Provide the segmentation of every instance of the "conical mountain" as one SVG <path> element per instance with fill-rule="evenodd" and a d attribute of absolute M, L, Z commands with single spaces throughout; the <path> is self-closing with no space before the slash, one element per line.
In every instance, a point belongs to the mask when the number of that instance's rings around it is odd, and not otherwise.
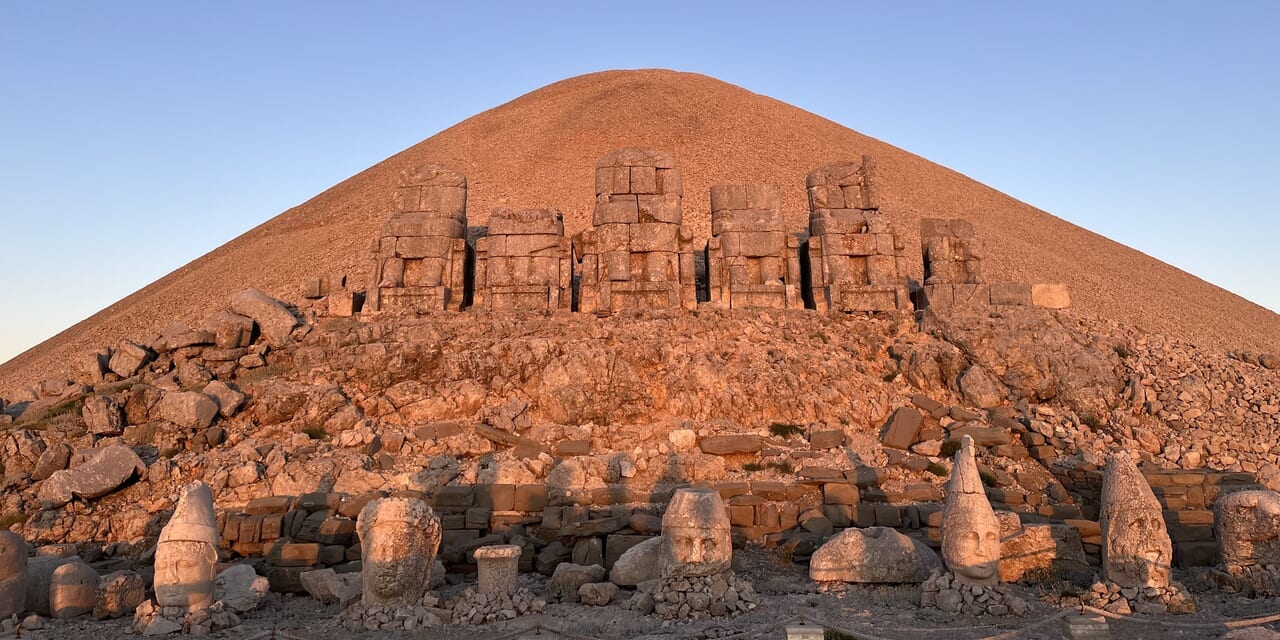
<path fill-rule="evenodd" d="M 973 221 L 987 248 L 986 272 L 991 280 L 1067 283 L 1076 309 L 1192 341 L 1206 347 L 1280 351 L 1280 315 L 1139 252 L 1064 221 L 937 164 L 793 106 L 702 75 L 661 70 L 599 72 L 558 82 L 468 119 L 377 164 L 255 228 L 0 366 L 0 388 L 66 373 L 73 355 L 129 337 L 143 337 L 176 321 L 194 322 L 225 303 L 230 292 L 250 286 L 290 298 L 299 294 L 306 277 L 344 270 L 363 285 L 371 242 L 389 211 L 397 171 L 428 160 L 465 171 L 469 182 L 468 222 L 482 226 L 494 206 L 555 206 L 565 212 L 566 230 L 573 233 L 590 225 L 596 159 L 619 146 L 648 146 L 672 153 L 683 173 L 686 223 L 701 240 L 709 233 L 709 186 L 720 183 L 763 182 L 780 186 L 789 225 L 799 231 L 808 223 L 803 179 L 816 165 L 870 154 L 875 160 L 882 207 L 904 237 L 918 279 L 920 217 L 963 217 Z"/>

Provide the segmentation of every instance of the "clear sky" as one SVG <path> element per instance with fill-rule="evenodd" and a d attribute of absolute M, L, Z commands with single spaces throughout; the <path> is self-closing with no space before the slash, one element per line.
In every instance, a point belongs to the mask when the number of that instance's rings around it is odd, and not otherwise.
<path fill-rule="evenodd" d="M 471 115 L 562 78 L 604 69 L 658 67 L 699 72 L 778 98 L 931 159 L 1084 227 L 1123 242 L 1273 309 L 1280 309 L 1276 245 L 1280 219 L 1280 2 L 698 2 L 289 2 L 137 2 L 0 2 L 0 362 L 9 358 L 329 186 Z"/>

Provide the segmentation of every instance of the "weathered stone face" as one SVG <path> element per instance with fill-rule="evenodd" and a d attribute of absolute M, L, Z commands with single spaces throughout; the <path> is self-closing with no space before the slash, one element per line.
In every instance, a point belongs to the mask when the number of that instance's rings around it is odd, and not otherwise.
<path fill-rule="evenodd" d="M 161 606 L 180 607 L 193 611 L 205 608 L 214 602 L 214 580 L 216 572 L 218 535 L 211 492 L 203 482 L 195 482 L 184 487 L 172 517 L 162 531 L 156 551 L 154 587 L 157 601 Z"/>
<path fill-rule="evenodd" d="M 1272 491 L 1254 490 L 1233 493 L 1219 499 L 1215 506 L 1216 526 L 1224 565 L 1238 567 L 1275 565 L 1280 564 L 1280 494 Z"/>
<path fill-rule="evenodd" d="M 987 498 L 975 461 L 972 437 L 963 436 L 960 450 L 956 453 L 951 477 L 947 486 L 947 495 L 942 518 L 942 556 L 947 566 L 961 583 L 979 586 L 991 586 L 997 584 L 1000 552 L 1000 526 Z"/>
<path fill-rule="evenodd" d="M 729 519 L 719 493 L 708 489 L 687 489 L 679 489 L 673 496 L 663 519 L 663 541 L 668 573 L 672 575 L 691 576 L 704 576 L 728 571 L 732 560 L 732 545 Z"/>
<path fill-rule="evenodd" d="M 430 507 L 423 501 L 411 498 L 385 498 L 372 501 L 362 509 L 357 522 L 362 552 L 363 602 L 367 605 L 375 604 L 397 606 L 418 604 L 429 587 L 430 574 L 441 539 L 439 522 Z"/>
<path fill-rule="evenodd" d="M 1164 587 L 1169 586 L 1172 548 L 1163 517 L 1161 505 L 1134 463 L 1127 455 L 1117 454 L 1110 457 L 1104 474 L 1099 522 L 1103 539 L 1102 556 L 1104 578 L 1123 587 Z"/>
<path fill-rule="evenodd" d="M 22 611 L 26 595 L 25 578 L 27 559 L 27 546 L 25 540 L 17 534 L 10 531 L 0 531 L 0 619 Z"/>

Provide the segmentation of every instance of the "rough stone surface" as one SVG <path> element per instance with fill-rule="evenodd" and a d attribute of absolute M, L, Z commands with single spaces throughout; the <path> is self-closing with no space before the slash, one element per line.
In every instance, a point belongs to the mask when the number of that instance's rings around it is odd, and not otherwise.
<path fill-rule="evenodd" d="M 188 429 L 200 429 L 207 428 L 219 414 L 219 405 L 214 399 L 202 393 L 196 392 L 165 392 L 155 409 L 157 415 L 162 419 Z"/>
<path fill-rule="evenodd" d="M 1091 577 L 1093 571 L 1083 550 L 1079 529 L 1068 525 L 1044 524 L 1023 526 L 1017 533 L 1003 537 L 1000 547 L 999 578 L 1001 582 L 1020 582 L 1027 578 L 1042 579 L 1049 576 L 1076 581 L 1084 581 Z"/>
<path fill-rule="evenodd" d="M 74 618 L 92 612 L 97 604 L 97 591 L 99 584 L 99 575 L 90 566 L 77 559 L 75 561 L 64 564 L 55 569 L 51 578 L 49 599 L 51 616 L 60 619 Z"/>
<path fill-rule="evenodd" d="M 357 573 L 348 573 L 342 574 L 336 573 L 331 567 L 317 570 L 303 572 L 299 575 L 302 585 L 307 593 L 321 602 L 327 604 L 336 603 L 346 607 L 361 598 L 362 588 L 361 575 Z"/>
<path fill-rule="evenodd" d="M 474 553 L 477 565 L 478 592 L 482 593 L 511 595 L 515 590 L 522 547 L 515 545 L 494 545 L 477 548 Z"/>
<path fill-rule="evenodd" d="M 1253 490 L 1236 492 L 1220 498 L 1215 505 L 1217 536 L 1220 546 L 1223 564 L 1229 567 L 1270 566 L 1280 565 L 1280 494 L 1272 491 Z"/>
<path fill-rule="evenodd" d="M 935 571 L 943 566 L 940 558 L 926 544 L 886 527 L 871 527 L 865 529 L 849 528 L 824 543 L 811 557 L 809 573 L 811 579 L 817 581 L 834 581 L 858 583 L 922 583 Z"/>
<path fill-rule="evenodd" d="M 590 583 L 581 585 L 578 589 L 578 599 L 582 604 L 592 606 L 604 606 L 609 604 L 618 591 L 618 585 L 611 582 L 602 582 L 598 583 Z"/>
<path fill-rule="evenodd" d="M 245 564 L 236 564 L 223 570 L 214 581 L 214 594 L 215 600 L 223 603 L 227 609 L 236 613 L 247 613 L 260 607 L 270 595 L 270 586 L 269 579 L 263 576 L 259 576 L 252 566 Z M 356 576 L 358 582 L 358 574 L 349 574 Z"/>
<path fill-rule="evenodd" d="M 620 586 L 635 586 L 643 582 L 661 577 L 664 566 L 663 540 L 659 537 L 653 537 L 630 548 L 619 557 L 610 570 L 609 577 L 611 582 Z"/>
<path fill-rule="evenodd" d="M 10 531 L 0 531 L 0 618 L 5 618 L 23 611 L 26 598 L 26 575 L 28 559 L 28 545 L 20 535 Z"/>

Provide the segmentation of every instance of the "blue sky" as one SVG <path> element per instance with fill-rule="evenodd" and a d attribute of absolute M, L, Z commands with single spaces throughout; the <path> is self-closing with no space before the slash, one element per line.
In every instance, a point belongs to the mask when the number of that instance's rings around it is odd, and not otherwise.
<path fill-rule="evenodd" d="M 1280 2 L 1132 2 L 599 3 L 204 2 L 9 2 L 0 5 L 0 347 L 1 362 L 360 170 L 460 120 L 556 80 L 602 69 L 660 67 L 700 72 L 791 103 L 965 173 L 1015 197 L 1169 262 L 1272 309 L 1280 309 L 1274 243 L 1280 230 L 1280 124 Z"/>

